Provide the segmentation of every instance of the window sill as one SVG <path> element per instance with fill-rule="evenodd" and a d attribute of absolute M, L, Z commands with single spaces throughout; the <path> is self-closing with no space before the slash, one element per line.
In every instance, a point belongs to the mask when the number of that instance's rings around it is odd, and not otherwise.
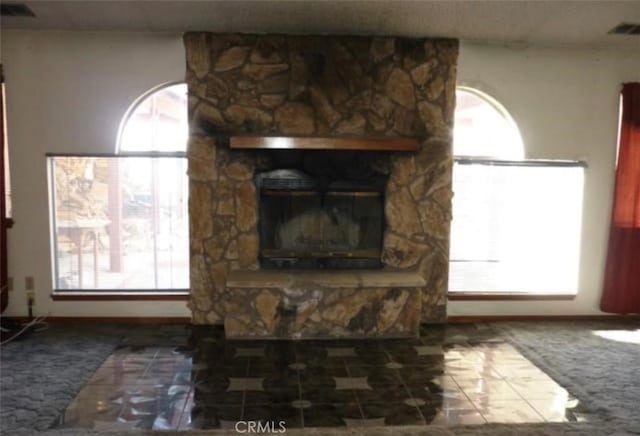
<path fill-rule="evenodd" d="M 51 294 L 51 299 L 55 301 L 188 301 L 190 297 L 189 292 L 158 293 L 112 292 L 55 292 Z"/>
<path fill-rule="evenodd" d="M 524 293 L 492 293 L 470 292 L 450 292 L 446 295 L 449 301 L 567 301 L 574 300 L 577 295 L 575 294 L 546 294 Z"/>

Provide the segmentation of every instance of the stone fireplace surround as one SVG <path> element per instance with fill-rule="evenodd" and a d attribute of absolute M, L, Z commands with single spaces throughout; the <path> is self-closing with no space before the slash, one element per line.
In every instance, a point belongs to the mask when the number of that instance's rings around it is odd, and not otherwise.
<path fill-rule="evenodd" d="M 190 139 L 188 149 L 190 192 L 191 307 L 194 324 L 223 324 L 228 337 L 315 337 L 416 336 L 420 322 L 444 322 L 446 315 L 449 231 L 451 212 L 451 131 L 455 99 L 455 75 L 458 45 L 456 40 L 382 37 L 253 35 L 192 32 L 185 34 L 189 96 Z M 273 151 L 229 149 L 229 137 L 246 135 L 317 137 L 416 138 L 421 143 L 417 152 L 362 152 L 362 157 L 388 176 L 385 197 L 385 227 L 381 270 L 357 271 L 270 271 L 260 270 L 257 201 L 254 174 L 276 168 Z"/>

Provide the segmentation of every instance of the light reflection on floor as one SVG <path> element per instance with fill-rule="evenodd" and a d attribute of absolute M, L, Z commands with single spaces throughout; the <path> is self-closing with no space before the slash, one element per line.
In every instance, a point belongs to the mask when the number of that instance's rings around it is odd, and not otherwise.
<path fill-rule="evenodd" d="M 121 346 L 105 361 L 65 411 L 59 426 L 92 428 L 97 430 L 233 428 L 239 420 L 283 424 L 286 428 L 388 425 L 469 425 L 489 423 L 514 423 L 584 421 L 589 416 L 580 402 L 508 343 L 504 342 L 491 331 L 470 326 L 451 329 L 424 328 L 421 339 L 312 341 L 232 341 L 222 339 L 219 331 L 201 329 L 192 341 L 193 346 L 179 349 L 160 346 Z"/>
<path fill-rule="evenodd" d="M 602 338 L 620 342 L 636 344 L 640 344 L 640 329 L 636 330 L 596 330 L 592 333 Z"/>

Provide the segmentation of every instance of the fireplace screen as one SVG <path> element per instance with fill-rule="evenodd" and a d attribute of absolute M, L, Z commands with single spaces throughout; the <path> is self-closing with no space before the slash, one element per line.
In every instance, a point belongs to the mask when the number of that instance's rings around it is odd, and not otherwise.
<path fill-rule="evenodd" d="M 316 179 L 298 171 L 284 171 L 280 170 L 258 175 L 261 252 L 261 263 L 264 268 L 290 268 L 313 269 L 323 268 L 340 269 L 363 268 L 379 268 L 383 229 L 383 183 L 379 180 L 373 181 L 327 181 Z"/>

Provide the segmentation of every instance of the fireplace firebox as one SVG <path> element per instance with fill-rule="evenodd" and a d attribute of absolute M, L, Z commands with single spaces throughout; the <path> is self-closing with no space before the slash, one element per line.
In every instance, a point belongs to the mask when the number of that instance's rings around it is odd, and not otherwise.
<path fill-rule="evenodd" d="M 373 177 L 366 180 L 329 180 L 323 177 L 313 176 L 298 170 L 276 170 L 257 174 L 256 180 L 259 196 L 260 261 L 263 269 L 372 269 L 383 267 L 380 260 L 384 226 L 384 188 L 386 181 L 384 177 Z"/>

